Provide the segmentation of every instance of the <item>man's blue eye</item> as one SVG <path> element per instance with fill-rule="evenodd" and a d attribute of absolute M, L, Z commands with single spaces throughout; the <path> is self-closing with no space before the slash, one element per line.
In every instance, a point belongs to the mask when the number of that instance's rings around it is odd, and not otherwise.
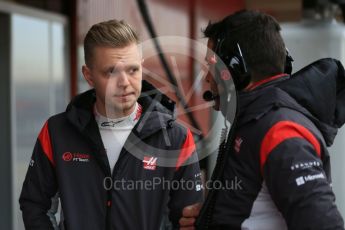
<path fill-rule="evenodd" d="M 136 73 L 139 69 L 140 68 L 131 68 L 129 72 L 131 74 L 132 74 Z"/>
<path fill-rule="evenodd" d="M 114 68 L 108 71 L 108 75 L 115 75 L 117 72 L 118 71 Z"/>

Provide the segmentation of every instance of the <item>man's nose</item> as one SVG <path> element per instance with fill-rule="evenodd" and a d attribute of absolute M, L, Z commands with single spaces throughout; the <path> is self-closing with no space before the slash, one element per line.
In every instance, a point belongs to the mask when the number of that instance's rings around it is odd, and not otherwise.
<path fill-rule="evenodd" d="M 124 71 L 120 73 L 118 77 L 118 83 L 117 81 L 118 86 L 122 87 L 125 86 L 129 85 L 130 84 L 129 79 L 129 77 L 126 72 L 125 73 Z"/>

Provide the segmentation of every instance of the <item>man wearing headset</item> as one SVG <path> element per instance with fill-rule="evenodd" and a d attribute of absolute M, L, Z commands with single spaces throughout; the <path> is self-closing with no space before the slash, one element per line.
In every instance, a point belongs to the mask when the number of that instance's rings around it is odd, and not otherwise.
<path fill-rule="evenodd" d="M 234 189 L 212 190 L 200 211 L 200 205 L 190 206 L 184 209 L 183 216 L 180 220 L 181 229 L 255 229 L 276 230 L 291 229 L 295 230 L 306 229 L 344 229 L 344 223 L 335 203 L 335 197 L 331 187 L 329 154 L 327 149 L 332 143 L 338 130 L 345 121 L 345 75 L 341 63 L 333 59 L 322 59 L 308 66 L 290 77 L 291 67 L 291 59 L 288 55 L 280 31 L 280 26 L 273 17 L 256 11 L 239 11 L 216 23 L 208 25 L 204 32 L 208 39 L 208 47 L 215 53 L 208 51 L 206 59 L 211 69 L 205 79 L 209 83 L 215 105 L 213 109 L 220 110 L 226 118 L 233 107 L 229 106 L 229 95 L 233 93 L 228 75 L 231 75 L 238 93 L 238 102 L 236 114 L 225 148 L 215 170 L 212 180 L 219 180 L 224 184 L 236 180 L 241 180 L 241 186 Z"/>

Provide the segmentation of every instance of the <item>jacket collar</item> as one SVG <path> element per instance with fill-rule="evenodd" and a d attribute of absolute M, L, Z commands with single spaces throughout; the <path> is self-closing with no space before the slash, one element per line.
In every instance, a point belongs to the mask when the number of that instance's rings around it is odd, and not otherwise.
<path fill-rule="evenodd" d="M 344 69 L 340 62 L 334 59 L 326 58 L 328 59 L 321 59 L 309 65 L 297 72 L 290 78 L 286 77 L 275 79 L 248 92 L 243 92 L 239 93 L 239 126 L 243 125 L 252 120 L 258 119 L 266 114 L 274 108 L 285 107 L 301 112 L 311 120 L 319 128 L 322 133 L 327 145 L 330 146 L 333 142 L 338 129 L 345 123 L 345 78 Z"/>
<path fill-rule="evenodd" d="M 138 100 L 139 104 L 142 106 L 143 110 L 141 117 L 133 130 L 140 138 L 144 138 L 160 130 L 168 127 L 175 118 L 175 103 L 146 81 L 142 81 L 142 92 Z M 66 111 L 68 120 L 81 132 L 90 137 L 91 137 L 96 144 L 101 145 L 101 141 L 97 134 L 99 133 L 93 112 L 93 106 L 96 100 L 95 91 L 91 89 L 75 97 L 67 107 Z M 96 133 L 97 138 L 93 135 Z"/>
<path fill-rule="evenodd" d="M 276 82 L 274 81 L 281 78 L 283 79 L 289 77 L 289 75 L 284 73 L 280 73 L 282 74 L 278 74 L 267 78 L 260 81 L 249 84 L 245 89 L 245 91 L 251 91 L 261 86 L 263 86 L 272 82 Z"/>

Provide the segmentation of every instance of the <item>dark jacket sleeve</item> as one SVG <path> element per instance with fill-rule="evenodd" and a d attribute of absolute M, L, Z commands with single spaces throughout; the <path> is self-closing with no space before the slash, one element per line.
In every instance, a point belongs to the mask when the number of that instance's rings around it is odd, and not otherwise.
<path fill-rule="evenodd" d="M 193 137 L 189 129 L 186 138 L 183 145 L 180 149 L 180 153 L 179 158 L 177 162 L 176 169 L 173 181 L 171 183 L 170 198 L 168 206 L 169 208 L 169 218 L 175 228 L 179 226 L 178 222 L 182 215 L 183 208 L 189 205 L 204 201 L 203 200 L 203 190 L 201 178 L 201 174 L 197 154 L 195 150 L 195 146 L 194 142 Z"/>
<path fill-rule="evenodd" d="M 23 185 L 19 201 L 22 212 L 25 228 L 27 230 L 41 230 L 53 229 L 52 224 L 46 212 L 51 208 L 51 198 L 57 193 L 57 186 L 54 168 L 54 163 L 52 155 L 51 146 L 48 128 L 48 123 L 46 123 L 42 129 L 35 145 L 29 167 Z"/>
<path fill-rule="evenodd" d="M 344 229 L 344 225 L 343 220 L 335 204 L 335 197 L 328 179 L 323 168 L 323 164 L 320 158 L 318 151 L 315 147 L 316 143 L 312 143 L 308 140 L 302 137 L 295 136 L 276 143 L 277 145 L 270 151 L 266 153 L 267 160 L 262 162 L 263 176 L 269 191 L 274 202 L 284 217 L 289 229 L 298 230 L 305 230 L 309 229 L 318 230 L 328 230 Z M 279 137 L 279 135 L 269 140 L 273 144 Z M 263 150 L 260 154 L 265 154 Z"/>

